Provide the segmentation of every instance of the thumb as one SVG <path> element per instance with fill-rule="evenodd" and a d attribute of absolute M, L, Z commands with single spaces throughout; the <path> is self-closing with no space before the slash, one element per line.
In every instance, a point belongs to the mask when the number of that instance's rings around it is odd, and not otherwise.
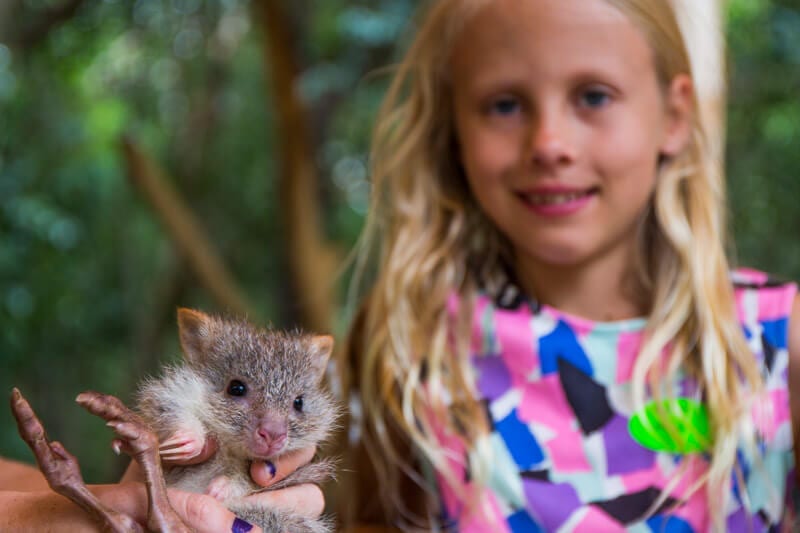
<path fill-rule="evenodd" d="M 261 528 L 245 521 L 238 517 L 211 496 L 174 490 L 170 490 L 169 495 L 170 502 L 178 515 L 191 530 L 198 533 L 217 533 L 221 531 L 230 531 L 234 533 L 263 533 Z"/>

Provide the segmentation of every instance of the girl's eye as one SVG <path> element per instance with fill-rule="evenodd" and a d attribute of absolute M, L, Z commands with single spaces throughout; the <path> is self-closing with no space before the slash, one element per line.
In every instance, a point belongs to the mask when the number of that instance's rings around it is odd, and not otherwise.
<path fill-rule="evenodd" d="M 302 395 L 295 398 L 293 405 L 294 409 L 298 412 L 302 412 L 303 408 L 303 397 Z"/>
<path fill-rule="evenodd" d="M 517 112 L 520 107 L 518 100 L 509 96 L 494 99 L 490 104 L 489 109 L 490 113 L 501 115 L 511 115 Z"/>
<path fill-rule="evenodd" d="M 610 101 L 610 95 L 605 91 L 598 89 L 589 89 L 584 91 L 580 95 L 580 102 L 581 106 L 589 108 L 599 108 L 605 106 Z"/>
<path fill-rule="evenodd" d="M 238 380 L 233 380 L 228 384 L 227 392 L 230 396 L 241 397 L 245 396 L 247 392 L 247 388 L 245 384 Z"/>

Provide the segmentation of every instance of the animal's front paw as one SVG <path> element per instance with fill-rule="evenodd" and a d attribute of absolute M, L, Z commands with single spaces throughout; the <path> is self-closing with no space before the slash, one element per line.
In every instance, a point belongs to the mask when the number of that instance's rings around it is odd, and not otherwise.
<path fill-rule="evenodd" d="M 204 449 L 207 443 L 204 435 L 187 428 L 181 428 L 168 437 L 159 447 L 159 453 L 162 459 L 171 463 L 186 463 L 198 457 Z"/>

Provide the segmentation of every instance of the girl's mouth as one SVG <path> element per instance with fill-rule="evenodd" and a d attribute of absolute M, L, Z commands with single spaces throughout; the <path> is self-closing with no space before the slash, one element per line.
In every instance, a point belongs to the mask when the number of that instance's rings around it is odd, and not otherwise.
<path fill-rule="evenodd" d="M 595 187 L 584 191 L 565 192 L 555 193 L 542 193 L 524 194 L 523 197 L 526 202 L 535 205 L 562 205 L 588 196 L 593 194 L 598 191 Z"/>
<path fill-rule="evenodd" d="M 527 207 L 539 215 L 544 216 L 563 216 L 572 214 L 578 211 L 586 205 L 592 197 L 599 193 L 599 187 L 591 187 L 591 188 L 580 190 L 573 189 L 569 190 L 546 190 L 542 189 L 517 193 L 519 197 Z"/>

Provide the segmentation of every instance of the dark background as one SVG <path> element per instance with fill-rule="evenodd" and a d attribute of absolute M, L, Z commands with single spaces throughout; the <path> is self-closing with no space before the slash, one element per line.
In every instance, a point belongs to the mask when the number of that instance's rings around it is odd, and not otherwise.
<path fill-rule="evenodd" d="M 127 401 L 140 377 L 179 354 L 174 318 L 177 305 L 243 313 L 258 322 L 342 333 L 350 313 L 344 304 L 348 269 L 343 266 L 362 225 L 369 191 L 366 166 L 370 126 L 388 77 L 377 69 L 391 64 L 402 49 L 417 1 L 275 0 L 252 4 L 243 0 L 0 0 L 0 392 L 19 386 L 41 414 L 50 434 L 79 457 L 88 481 L 112 481 L 126 462 L 109 452 L 110 432 L 72 402 L 78 392 L 89 388 L 116 393 Z M 730 73 L 727 158 L 731 203 L 730 216 L 738 262 L 800 280 L 800 4 L 796 1 L 732 0 L 727 15 Z M 5 407 L 0 410 L 0 455 L 32 460 Z M 191 219 L 167 220 L 184 210 L 192 213 Z M 145 195 L 143 183 L 153 182 L 158 192 Z M 178 194 L 162 196 L 165 183 Z"/>

